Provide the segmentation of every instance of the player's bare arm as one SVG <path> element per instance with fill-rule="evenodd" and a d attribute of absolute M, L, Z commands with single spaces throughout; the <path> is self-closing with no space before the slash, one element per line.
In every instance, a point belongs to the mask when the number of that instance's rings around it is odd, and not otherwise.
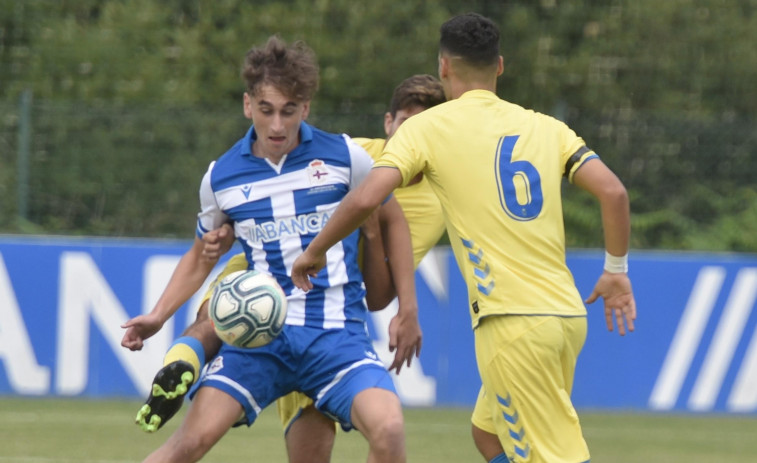
<path fill-rule="evenodd" d="M 325 255 L 327 250 L 358 227 L 403 180 L 398 169 L 381 167 L 373 169 L 362 183 L 345 197 L 325 226 L 306 249 L 304 253 L 295 260 L 292 269 L 292 280 L 297 287 L 305 291 L 313 288 L 308 276 L 315 276 L 326 263 Z M 398 312 L 390 324 L 390 346 L 396 347 L 395 360 L 390 368 L 399 368 L 405 361 L 409 363 L 413 356 L 418 354 L 421 346 L 421 335 L 417 319 L 417 302 L 415 294 L 413 273 L 412 250 L 410 245 L 405 251 L 409 264 L 403 264 L 402 257 L 398 257 L 398 265 L 409 267 L 411 276 L 396 287 L 400 302 Z M 404 271 L 394 280 L 396 286 Z M 409 244 L 409 231 L 407 237 Z"/>
<path fill-rule="evenodd" d="M 144 341 L 159 331 L 163 325 L 201 286 L 214 266 L 214 262 L 209 261 L 203 257 L 202 252 L 205 244 L 201 239 L 196 237 L 192 246 L 181 258 L 166 288 L 153 309 L 149 314 L 134 317 L 121 326 L 126 329 L 121 345 L 131 350 L 141 350 Z"/>
<path fill-rule="evenodd" d="M 310 281 L 309 276 L 315 276 L 326 264 L 325 252 L 358 228 L 381 203 L 401 182 L 401 175 L 396 169 L 388 168 L 374 168 L 360 185 L 346 195 L 326 224 L 305 250 L 295 261 L 292 268 L 292 278 L 294 285 L 306 292 L 314 287 Z"/>
<path fill-rule="evenodd" d="M 600 203 L 606 250 L 611 256 L 625 256 L 628 252 L 630 236 L 630 209 L 627 191 L 615 174 L 599 159 L 588 160 L 574 175 L 573 183 L 595 196 Z M 584 302 L 592 303 L 602 296 L 604 303 L 606 324 L 609 331 L 613 331 L 613 320 L 617 327 L 620 335 L 625 335 L 626 331 L 635 331 L 636 306 L 630 281 L 625 271 L 611 272 L 606 270 L 600 277 L 591 294 Z"/>
<path fill-rule="evenodd" d="M 396 291 L 400 307 L 397 315 L 391 320 L 389 328 L 389 352 L 395 352 L 395 358 L 389 369 L 395 369 L 398 374 L 405 362 L 410 366 L 414 355 L 419 357 L 422 337 L 417 315 L 417 301 L 415 289 L 413 251 L 409 227 L 398 201 L 393 196 L 381 207 L 382 215 L 385 219 L 382 223 L 382 233 L 386 238 L 386 248 L 393 284 Z"/>
<path fill-rule="evenodd" d="M 361 244 L 362 258 L 361 269 L 366 290 L 366 301 L 369 311 L 377 311 L 385 308 L 395 296 L 395 292 L 386 252 L 386 244 L 383 238 L 381 223 L 387 219 L 383 216 L 387 213 L 382 205 L 360 226 L 362 240 Z"/>
<path fill-rule="evenodd" d="M 399 203 L 393 195 L 361 225 L 361 233 L 364 237 L 362 270 L 366 287 L 368 307 L 371 311 L 381 310 L 387 306 L 397 295 L 395 280 L 399 278 L 396 273 L 401 271 L 402 259 L 408 245 L 412 250 L 412 242 L 407 240 L 409 227 Z M 393 272 L 392 266 L 396 266 L 398 270 Z M 395 258 L 390 257 L 394 252 Z"/>

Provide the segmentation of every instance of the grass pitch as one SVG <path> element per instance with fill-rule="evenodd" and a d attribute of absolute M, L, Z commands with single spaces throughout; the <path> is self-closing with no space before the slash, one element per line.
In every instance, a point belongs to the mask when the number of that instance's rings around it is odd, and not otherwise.
<path fill-rule="evenodd" d="M 137 463 L 167 438 L 183 418 L 183 411 L 156 434 L 144 434 L 132 421 L 141 403 L 134 401 L 112 401 L 41 399 L 0 397 L 0 463 Z M 594 463 L 701 463 L 719 461 L 734 463 L 754 462 L 757 454 L 757 416 L 672 415 L 579 411 Z M 405 410 L 408 461 L 419 463 L 482 462 L 470 438 L 469 409 L 410 408 Z M 210 463 L 249 462 L 286 462 L 283 438 L 274 409 L 265 410 L 253 428 L 233 428 L 202 461 Z M 339 432 L 332 459 L 333 463 L 364 461 L 368 447 L 358 432 L 345 433 Z"/>

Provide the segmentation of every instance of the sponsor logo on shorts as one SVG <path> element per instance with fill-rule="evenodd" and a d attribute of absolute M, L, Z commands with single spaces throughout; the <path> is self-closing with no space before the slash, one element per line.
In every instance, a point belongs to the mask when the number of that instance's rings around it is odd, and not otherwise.
<path fill-rule="evenodd" d="M 217 356 L 210 365 L 206 373 L 206 375 L 211 375 L 223 369 L 223 357 L 221 356 Z"/>

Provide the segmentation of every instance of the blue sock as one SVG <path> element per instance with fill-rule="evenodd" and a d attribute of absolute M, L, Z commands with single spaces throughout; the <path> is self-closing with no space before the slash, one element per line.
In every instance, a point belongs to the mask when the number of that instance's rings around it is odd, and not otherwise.
<path fill-rule="evenodd" d="M 510 463 L 510 461 L 504 452 L 500 454 L 499 454 L 489 461 L 489 463 Z"/>

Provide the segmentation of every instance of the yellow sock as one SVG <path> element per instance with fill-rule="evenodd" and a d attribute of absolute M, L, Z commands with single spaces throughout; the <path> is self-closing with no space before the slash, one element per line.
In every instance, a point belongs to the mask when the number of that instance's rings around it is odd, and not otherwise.
<path fill-rule="evenodd" d="M 199 341 L 191 337 L 183 336 L 174 341 L 174 342 L 166 353 L 164 357 L 163 365 L 165 366 L 173 362 L 181 360 L 190 363 L 194 369 L 194 382 L 198 379 L 200 371 L 204 363 L 204 350 Z"/>

